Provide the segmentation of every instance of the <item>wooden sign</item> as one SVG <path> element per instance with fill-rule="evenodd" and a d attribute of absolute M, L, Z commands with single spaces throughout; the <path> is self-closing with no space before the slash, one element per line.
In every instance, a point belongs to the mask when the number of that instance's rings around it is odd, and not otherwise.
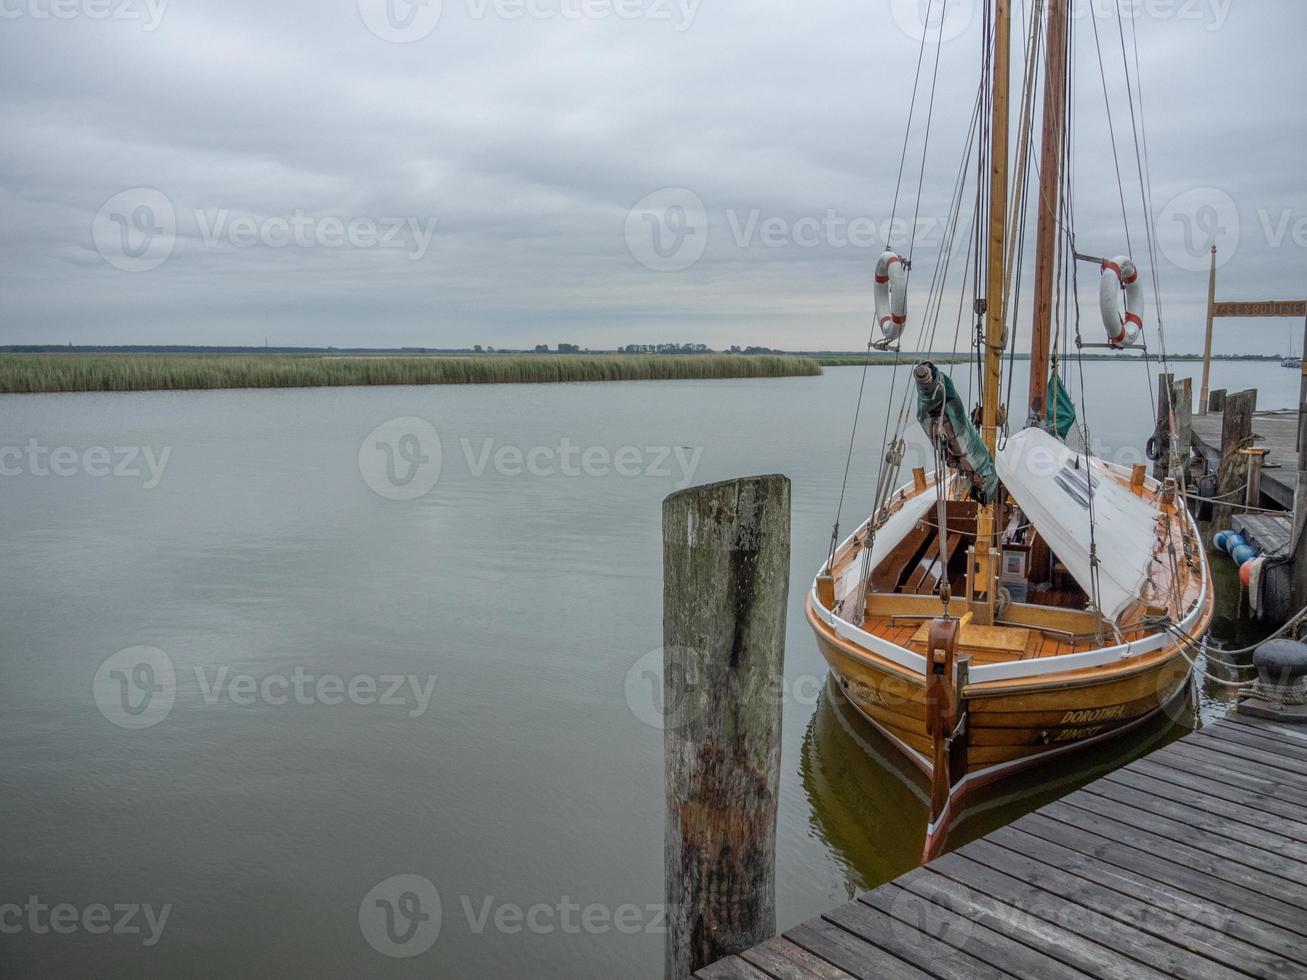
<path fill-rule="evenodd" d="M 1221 302 L 1213 304 L 1212 315 L 1216 317 L 1307 317 L 1307 301 L 1266 301 L 1264 302 Z"/>

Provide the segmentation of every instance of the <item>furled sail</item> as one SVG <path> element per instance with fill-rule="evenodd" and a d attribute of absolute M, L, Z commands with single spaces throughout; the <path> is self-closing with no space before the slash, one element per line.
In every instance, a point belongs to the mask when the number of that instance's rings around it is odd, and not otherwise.
<path fill-rule="evenodd" d="M 913 369 L 918 391 L 917 418 L 932 443 L 942 450 L 949 466 L 967 475 L 970 480 L 970 494 L 978 503 L 985 504 L 997 499 L 998 479 L 991 456 L 970 418 L 950 378 L 927 360 Z"/>
<path fill-rule="evenodd" d="M 1060 438 L 1064 439 L 1076 420 L 1076 411 L 1074 403 L 1055 369 L 1051 375 L 1048 387 L 1047 404 L 1045 415 L 1045 427 L 1056 434 Z"/>
<path fill-rule="evenodd" d="M 997 457 L 997 471 L 1006 489 L 1086 594 L 1095 595 L 1091 563 L 1091 489 L 1094 540 L 1098 562 L 1098 599 L 1103 616 L 1114 622 L 1143 594 L 1152 564 L 1159 511 L 1108 474 L 1100 461 L 1091 458 L 1089 463 L 1049 433 L 1037 428 L 1028 428 L 1012 436 Z"/>

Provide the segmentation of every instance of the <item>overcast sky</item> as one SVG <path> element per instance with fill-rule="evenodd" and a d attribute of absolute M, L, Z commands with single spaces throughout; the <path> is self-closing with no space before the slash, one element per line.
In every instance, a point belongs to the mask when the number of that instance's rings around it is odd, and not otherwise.
<path fill-rule="evenodd" d="M 925 0 L 426 0 L 25 0 L 0 1 L 0 343 L 134 343 L 517 347 L 566 341 L 596 348 L 673 341 L 820 349 L 860 349 L 872 319 L 871 274 L 891 208 Z M 1173 352 L 1201 348 L 1208 241 L 1219 239 L 1223 298 L 1299 298 L 1307 294 L 1307 58 L 1307 5 L 1300 0 L 1123 0 L 1140 45 L 1169 346 Z M 950 0 L 926 175 L 908 341 L 913 344 L 977 85 L 981 0 Z M 1104 256 L 1127 252 L 1088 1 L 1078 0 L 1076 199 L 1080 248 Z M 1112 0 L 1094 0 L 1115 106 L 1134 257 L 1146 269 L 1146 241 Z M 1224 322 L 1218 351 L 1284 351 L 1288 321 Z M 1087 340 L 1100 341 L 1094 269 L 1081 269 Z M 915 207 L 918 130 L 898 214 Z"/>

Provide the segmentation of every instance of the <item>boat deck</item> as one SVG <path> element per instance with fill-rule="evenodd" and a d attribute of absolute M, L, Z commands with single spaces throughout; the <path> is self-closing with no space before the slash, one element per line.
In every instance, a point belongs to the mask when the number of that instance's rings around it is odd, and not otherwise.
<path fill-rule="evenodd" d="M 1307 977 L 1307 730 L 1235 715 L 1138 760 L 1068 796 L 759 946 L 699 971 L 700 980 L 845 980 L 849 978 L 964 978 L 1002 976 L 1029 978 L 1190 978 Z"/>
<path fill-rule="evenodd" d="M 984 627 L 967 624 L 960 632 L 958 654 L 971 657 L 972 663 L 978 665 L 1053 656 L 1084 651 L 1098 645 L 1095 641 L 1052 635 L 1035 628 L 1004 625 Z M 927 652 L 927 628 L 921 620 L 868 615 L 864 621 L 863 629 L 903 648 L 925 656 Z"/>

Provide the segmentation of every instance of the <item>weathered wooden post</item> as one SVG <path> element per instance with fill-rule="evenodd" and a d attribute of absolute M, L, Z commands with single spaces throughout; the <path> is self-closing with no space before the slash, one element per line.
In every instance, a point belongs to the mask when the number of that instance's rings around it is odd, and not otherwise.
<path fill-rule="evenodd" d="M 1208 411 L 1214 413 L 1223 412 L 1226 400 L 1227 393 L 1226 389 L 1218 389 L 1211 392 L 1208 399 Z"/>
<path fill-rule="evenodd" d="M 1293 607 L 1294 611 L 1307 607 L 1307 324 L 1304 330 L 1304 361 L 1300 386 L 1300 397 L 1298 435 L 1297 445 L 1299 465 L 1294 505 L 1293 535 L 1291 539 L 1291 552 L 1294 556 Z M 1307 635 L 1307 631 L 1300 630 L 1299 635 Z"/>
<path fill-rule="evenodd" d="M 1163 372 L 1159 377 L 1157 396 L 1157 407 L 1154 437 L 1154 445 L 1157 456 L 1153 463 L 1153 477 L 1159 481 L 1170 475 L 1171 427 L 1172 392 L 1173 374 Z"/>
<path fill-rule="evenodd" d="M 1225 397 L 1220 459 L 1216 492 L 1217 501 L 1213 507 L 1212 525 L 1218 530 L 1230 527 L 1234 507 L 1238 504 L 1247 480 L 1248 456 L 1237 451 L 1248 445 L 1252 432 L 1253 418 L 1256 408 L 1257 390 L 1252 389 Z"/>
<path fill-rule="evenodd" d="M 1261 492 L 1261 481 L 1264 459 L 1267 454 L 1267 449 L 1260 447 L 1246 447 L 1239 451 L 1247 457 L 1247 471 L 1245 505 L 1251 508 L 1258 508 L 1262 507 Z"/>
<path fill-rule="evenodd" d="M 790 555 L 790 481 L 781 475 L 729 481 L 672 494 L 663 503 L 664 592 L 664 704 L 676 708 L 664 723 L 666 798 L 665 857 L 667 924 L 665 977 L 680 980 L 718 959 L 756 945 L 775 935 L 775 842 L 779 780 L 783 677 Z"/>
<path fill-rule="evenodd" d="M 1176 435 L 1181 472 L 1177 475 L 1177 479 L 1184 481 L 1187 487 L 1191 467 L 1190 462 L 1192 443 L 1192 418 L 1193 404 L 1192 379 L 1186 378 L 1173 384 L 1173 397 L 1176 426 Z"/>
<path fill-rule="evenodd" d="M 1206 335 L 1200 396 L 1200 415 L 1219 410 L 1209 400 L 1209 387 L 1216 300 L 1217 247 L 1214 243 L 1211 247 L 1211 258 L 1209 278 L 1206 324 Z"/>

